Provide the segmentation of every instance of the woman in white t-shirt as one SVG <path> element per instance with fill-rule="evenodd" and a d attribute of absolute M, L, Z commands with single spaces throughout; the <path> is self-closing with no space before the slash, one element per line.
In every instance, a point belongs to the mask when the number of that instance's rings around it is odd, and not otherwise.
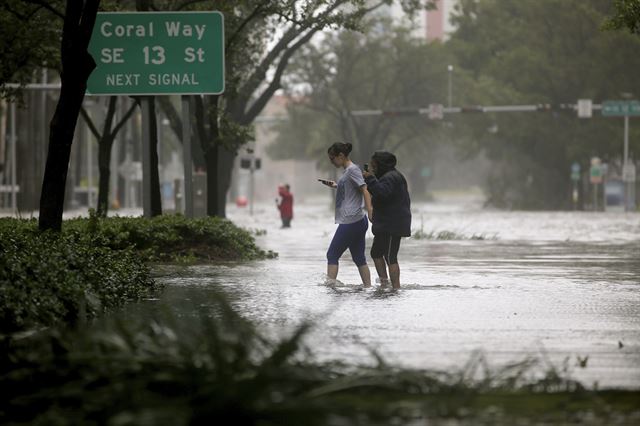
<path fill-rule="evenodd" d="M 368 227 L 367 213 L 371 212 L 371 200 L 360 168 L 349 159 L 349 154 L 352 149 L 352 144 L 336 142 L 328 150 L 329 159 L 336 168 L 341 167 L 345 170 L 337 183 L 330 180 L 321 180 L 322 183 L 336 190 L 335 222 L 338 226 L 327 252 L 327 274 L 330 279 L 337 279 L 339 260 L 345 250 L 349 249 L 353 260 L 357 267 L 364 287 L 371 286 L 370 272 L 365 255 L 365 237 Z M 367 211 L 363 210 L 366 205 Z"/>

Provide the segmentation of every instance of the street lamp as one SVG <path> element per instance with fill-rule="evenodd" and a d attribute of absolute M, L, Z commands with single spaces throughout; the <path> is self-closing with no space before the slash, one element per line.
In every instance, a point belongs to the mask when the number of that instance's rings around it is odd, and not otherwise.
<path fill-rule="evenodd" d="M 452 79 L 453 65 L 448 65 L 448 107 L 451 108 L 452 106 Z"/>

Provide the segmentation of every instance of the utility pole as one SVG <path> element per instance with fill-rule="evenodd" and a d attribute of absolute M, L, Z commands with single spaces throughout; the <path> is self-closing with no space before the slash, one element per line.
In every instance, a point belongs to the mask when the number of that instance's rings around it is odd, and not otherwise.
<path fill-rule="evenodd" d="M 452 108 L 452 79 L 453 65 L 448 65 L 448 108 Z"/>

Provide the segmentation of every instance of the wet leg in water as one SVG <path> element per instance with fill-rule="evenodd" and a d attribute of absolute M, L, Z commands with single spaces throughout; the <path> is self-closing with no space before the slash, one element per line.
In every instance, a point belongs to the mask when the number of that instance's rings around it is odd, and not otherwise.
<path fill-rule="evenodd" d="M 359 266 L 358 269 L 364 287 L 370 287 L 371 285 L 370 271 L 368 265 L 364 264 L 366 265 Z M 330 279 L 335 280 L 337 277 L 339 268 L 338 265 L 328 264 L 327 267 L 327 274 Z"/>
<path fill-rule="evenodd" d="M 370 271 L 368 265 L 366 264 L 358 267 L 358 270 L 364 287 L 370 287 L 371 285 Z"/>
<path fill-rule="evenodd" d="M 373 260 L 379 279 L 380 283 L 382 287 L 386 287 L 389 283 L 389 281 L 386 268 L 386 264 L 384 258 L 374 258 Z"/>
<path fill-rule="evenodd" d="M 384 258 L 374 258 L 373 260 L 380 280 L 381 286 L 387 285 L 389 281 L 389 277 L 387 274 L 387 266 Z M 389 265 L 389 273 L 391 280 L 392 286 L 395 290 L 400 288 L 400 270 L 399 265 L 400 264 L 397 263 Z"/>
<path fill-rule="evenodd" d="M 400 270 L 399 265 L 400 264 L 396 263 L 394 264 L 390 264 L 389 267 L 389 273 L 393 289 L 399 289 L 400 287 Z"/>

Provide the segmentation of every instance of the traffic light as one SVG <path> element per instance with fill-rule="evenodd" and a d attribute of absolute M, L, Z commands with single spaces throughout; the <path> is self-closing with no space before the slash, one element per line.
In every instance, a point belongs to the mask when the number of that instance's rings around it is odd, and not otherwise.
<path fill-rule="evenodd" d="M 261 167 L 261 158 L 241 158 L 240 161 L 240 168 L 242 169 L 246 169 L 259 170 Z M 253 169 L 252 166 L 252 161 L 253 163 Z"/>

